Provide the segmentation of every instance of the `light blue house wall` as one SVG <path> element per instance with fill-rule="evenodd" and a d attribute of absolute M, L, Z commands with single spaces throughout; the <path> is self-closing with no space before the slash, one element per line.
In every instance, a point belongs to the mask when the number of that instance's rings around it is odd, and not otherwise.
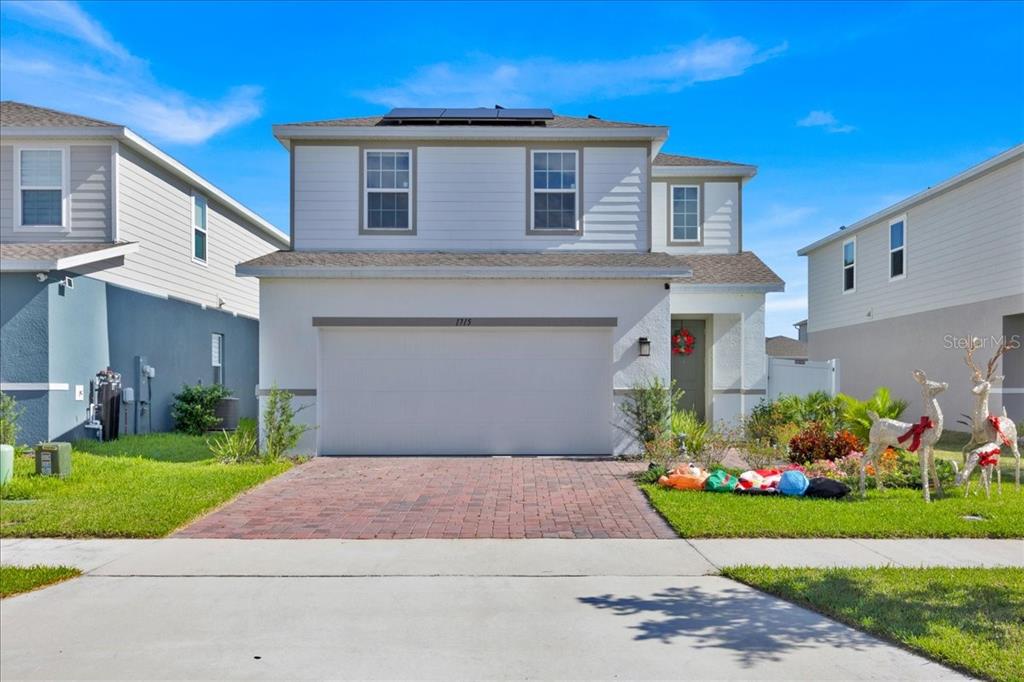
<path fill-rule="evenodd" d="M 170 412 L 173 395 L 186 383 L 212 383 L 211 333 L 224 334 L 224 382 L 239 399 L 241 416 L 256 417 L 255 387 L 258 381 L 258 321 L 178 300 L 152 296 L 83 276 L 73 276 L 74 288 L 66 288 L 58 282 L 67 273 L 51 273 L 47 281 L 39 284 L 34 274 L 8 273 L 0 277 L 0 383 L 68 384 L 68 390 L 9 391 L 24 410 L 20 423 L 19 441 L 29 444 L 45 440 L 72 440 L 86 436 L 83 425 L 88 405 L 88 384 L 96 372 L 109 366 L 123 375 L 124 386 L 135 386 L 135 357 L 143 355 L 156 370 L 153 388 L 152 427 L 156 432 L 173 429 Z M 135 431 L 134 410 L 129 410 L 128 430 Z M 84 400 L 76 400 L 76 384 L 84 387 Z M 140 433 L 149 430 L 148 417 L 139 426 Z"/>

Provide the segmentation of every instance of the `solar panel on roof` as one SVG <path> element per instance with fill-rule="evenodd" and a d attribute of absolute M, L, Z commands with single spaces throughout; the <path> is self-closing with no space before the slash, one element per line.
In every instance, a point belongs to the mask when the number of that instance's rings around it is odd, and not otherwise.
<path fill-rule="evenodd" d="M 384 120 L 397 125 L 416 122 L 443 124 L 514 124 L 535 125 L 554 118 L 554 114 L 550 109 L 538 108 L 508 109 L 479 107 L 475 108 L 394 108 L 383 117 Z"/>
<path fill-rule="evenodd" d="M 498 118 L 504 119 L 527 120 L 550 120 L 555 117 L 551 109 L 543 108 L 522 108 L 520 109 L 506 109 L 498 110 Z"/>
<path fill-rule="evenodd" d="M 394 108 L 383 117 L 386 119 L 435 119 L 440 118 L 445 109 L 437 108 Z"/>
<path fill-rule="evenodd" d="M 444 110 L 440 118 L 444 119 L 488 120 L 497 118 L 498 114 L 498 110 L 487 108 L 450 108 Z"/>

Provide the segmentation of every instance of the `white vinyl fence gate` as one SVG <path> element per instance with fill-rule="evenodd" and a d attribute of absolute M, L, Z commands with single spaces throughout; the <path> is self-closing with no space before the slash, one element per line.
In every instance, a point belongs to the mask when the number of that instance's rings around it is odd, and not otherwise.
<path fill-rule="evenodd" d="M 767 396 L 770 401 L 783 394 L 803 396 L 815 391 L 824 391 L 830 395 L 835 395 L 840 391 L 839 370 L 839 359 L 824 361 L 805 361 L 767 357 Z"/>

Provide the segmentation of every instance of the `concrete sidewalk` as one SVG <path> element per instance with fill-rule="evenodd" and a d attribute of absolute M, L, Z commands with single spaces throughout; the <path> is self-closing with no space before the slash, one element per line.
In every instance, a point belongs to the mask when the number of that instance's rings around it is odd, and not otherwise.
<path fill-rule="evenodd" d="M 278 540 L 169 540 L 145 541 L 4 541 L 0 546 L 3 563 L 72 563 L 87 569 L 84 577 L 4 600 L 0 615 L 0 679 L 25 679 L 861 679 L 918 680 L 965 679 L 956 672 L 819 615 L 713 574 L 723 548 L 678 540 L 422 540 L 400 541 Z M 761 549 L 773 555 L 803 551 L 802 558 L 815 559 L 810 547 L 776 542 Z M 867 560 L 889 563 L 867 547 L 852 545 Z M 827 542 L 833 553 L 845 548 Z"/>
<path fill-rule="evenodd" d="M 73 566 L 99 576 L 437 576 L 441 575 L 514 576 L 660 575 L 693 576 L 716 574 L 721 567 L 739 564 L 824 567 L 917 566 L 1024 566 L 1024 540 L 940 539 L 892 540 L 838 539 L 572 540 L 234 540 L 173 538 L 158 540 L 102 540 L 16 539 L 0 541 L 0 562 L 21 565 L 44 564 Z"/>

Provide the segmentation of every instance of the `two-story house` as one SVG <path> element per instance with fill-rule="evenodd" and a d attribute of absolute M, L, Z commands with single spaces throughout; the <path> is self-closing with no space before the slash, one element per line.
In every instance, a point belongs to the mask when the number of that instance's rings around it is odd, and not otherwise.
<path fill-rule="evenodd" d="M 133 388 L 135 402 L 127 408 L 123 432 L 171 429 L 171 399 L 184 383 L 221 383 L 232 389 L 244 416 L 256 415 L 259 289 L 256 279 L 235 277 L 236 263 L 288 246 L 287 236 L 203 178 L 122 125 L 5 100 L 0 109 L 0 390 L 15 397 L 22 409 L 20 443 L 83 437 L 91 377 L 108 366 L 122 375 L 123 386 Z"/>
<path fill-rule="evenodd" d="M 991 391 L 990 411 L 1001 414 L 1002 405 L 1017 422 L 1024 420 L 1024 317 L 1024 145 L 1018 145 L 953 177 L 837 231 L 798 251 L 808 259 L 808 317 L 806 324 L 809 357 L 813 360 L 840 359 L 843 391 L 864 399 L 879 386 L 889 386 L 897 396 L 913 401 L 912 414 L 922 414 L 918 389 L 909 372 L 920 367 L 932 378 L 950 383 L 940 399 L 949 429 L 967 429 L 955 421 L 972 411 L 971 372 L 964 363 L 966 347 L 974 337 L 984 344 L 974 355 L 981 366 L 1004 340 L 1018 347 L 1004 355 L 1000 372 L 1005 379 Z"/>
<path fill-rule="evenodd" d="M 765 393 L 764 304 L 766 292 L 783 290 L 783 282 L 742 244 L 742 189 L 757 171 L 753 166 L 661 153 L 668 131 L 665 127 L 554 115 L 549 109 L 395 109 L 386 115 L 277 125 L 273 133 L 291 155 L 291 248 L 240 264 L 236 272 L 260 279 L 260 391 L 275 385 L 292 391 L 303 418 L 313 427 L 299 448 L 321 454 L 613 454 L 629 448 L 615 407 L 638 381 L 675 380 L 686 392 L 683 403 L 711 421 L 732 420 L 749 410 Z"/>

